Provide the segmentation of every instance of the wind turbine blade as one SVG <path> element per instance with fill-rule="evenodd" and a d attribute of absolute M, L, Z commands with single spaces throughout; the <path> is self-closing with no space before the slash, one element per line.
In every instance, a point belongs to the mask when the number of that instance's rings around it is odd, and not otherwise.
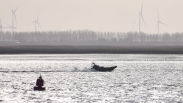
<path fill-rule="evenodd" d="M 39 13 L 38 11 L 37 20 L 38 22 Z"/>
<path fill-rule="evenodd" d="M 145 25 L 146 25 L 142 14 L 141 12 L 141 16 L 143 20 L 144 24 Z"/>
<path fill-rule="evenodd" d="M 36 23 L 34 22 L 36 21 L 29 23 L 31 24 Z"/>
<path fill-rule="evenodd" d="M 160 21 L 159 22 L 159 23 L 163 24 L 167 26 L 167 25 L 163 23 Z"/>
<path fill-rule="evenodd" d="M 133 23 L 136 24 L 137 24 L 135 21 L 135 13 L 134 15 L 134 19 Z"/>
<path fill-rule="evenodd" d="M 159 14 L 157 7 L 156 6 L 158 17 L 158 21 L 160 21 Z"/>
<path fill-rule="evenodd" d="M 42 29 L 39 23 L 37 21 L 37 23 L 41 29 Z"/>
<path fill-rule="evenodd" d="M 16 11 L 19 7 L 19 6 L 14 10 L 15 13 Z"/>
<path fill-rule="evenodd" d="M 143 9 L 143 4 L 144 0 L 143 0 L 141 10 L 141 14 Z"/>
<path fill-rule="evenodd" d="M 157 30 L 158 26 L 158 24 L 156 28 L 154 31 L 155 32 Z"/>
<path fill-rule="evenodd" d="M 136 24 L 137 26 L 137 23 L 133 21 L 132 23 L 133 25 Z"/>
<path fill-rule="evenodd" d="M 13 10 L 9 7 L 12 12 Z"/>
<path fill-rule="evenodd" d="M 11 27 L 11 26 L 2 20 L 1 19 L 2 22 Z"/>

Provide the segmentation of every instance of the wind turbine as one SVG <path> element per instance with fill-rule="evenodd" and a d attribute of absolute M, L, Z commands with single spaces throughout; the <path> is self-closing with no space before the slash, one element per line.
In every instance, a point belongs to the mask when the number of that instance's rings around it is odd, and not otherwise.
<path fill-rule="evenodd" d="M 31 23 L 35 23 L 35 32 L 37 32 L 37 24 L 41 29 L 41 27 L 38 21 L 39 13 L 38 11 L 37 21 L 36 19 L 34 22 Z"/>
<path fill-rule="evenodd" d="M 144 24 L 145 26 L 145 23 L 142 12 L 143 8 L 143 4 L 144 0 L 142 3 L 141 11 L 139 13 L 139 33 L 141 33 L 141 21 L 140 21 L 142 17 Z"/>
<path fill-rule="evenodd" d="M 1 19 L 0 20 L 0 31 L 2 31 L 2 28 L 12 28 L 12 27 Z M 2 23 L 3 25 L 3 23 L 7 25 L 9 26 L 7 27 L 3 27 Z"/>
<path fill-rule="evenodd" d="M 14 28 L 15 30 L 14 23 L 14 18 L 16 23 L 17 24 L 15 12 L 16 12 L 19 6 L 14 10 L 13 11 L 10 7 L 10 9 L 12 12 L 12 27 L 11 25 L 12 29 L 12 36 L 14 33 Z"/>
<path fill-rule="evenodd" d="M 158 36 L 159 34 L 159 24 L 167 25 L 165 24 L 164 23 L 160 21 L 158 9 L 157 10 L 158 16 L 157 27 L 155 28 L 158 28 Z"/>

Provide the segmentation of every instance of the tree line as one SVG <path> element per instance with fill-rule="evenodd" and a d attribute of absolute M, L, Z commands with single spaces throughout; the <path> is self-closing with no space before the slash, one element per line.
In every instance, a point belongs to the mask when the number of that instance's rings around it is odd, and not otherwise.
<path fill-rule="evenodd" d="M 11 32 L 5 32 L 1 31 L 0 34 L 0 41 L 35 41 L 42 42 L 40 41 L 49 42 L 80 42 L 84 41 L 93 42 L 99 41 L 100 42 L 183 42 L 183 33 L 175 33 L 169 34 L 171 33 L 165 33 L 157 35 L 158 34 L 152 34 L 133 32 L 129 32 L 125 33 L 121 32 L 99 32 L 88 30 L 77 30 L 73 31 L 69 30 L 67 31 L 54 31 L 30 32 L 15 32 L 14 31 L 13 36 Z"/>

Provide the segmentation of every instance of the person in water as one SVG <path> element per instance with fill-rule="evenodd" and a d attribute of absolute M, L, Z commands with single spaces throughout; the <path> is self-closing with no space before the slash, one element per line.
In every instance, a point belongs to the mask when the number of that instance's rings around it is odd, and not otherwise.
<path fill-rule="evenodd" d="M 37 80 L 36 82 L 36 86 L 41 87 L 44 85 L 44 79 L 43 81 L 41 74 L 40 76 Z"/>
<path fill-rule="evenodd" d="M 92 62 L 93 66 L 93 68 L 97 68 L 99 66 L 97 65 L 96 64 Z"/>
<path fill-rule="evenodd" d="M 44 83 L 44 79 L 43 81 L 41 74 L 40 76 L 37 80 L 36 83 L 36 87 L 35 85 L 34 90 L 45 90 L 45 87 L 43 87 Z"/>

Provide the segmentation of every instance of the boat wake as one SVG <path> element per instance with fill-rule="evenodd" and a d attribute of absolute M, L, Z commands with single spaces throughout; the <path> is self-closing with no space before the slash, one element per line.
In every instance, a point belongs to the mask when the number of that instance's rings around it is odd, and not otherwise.
<path fill-rule="evenodd" d="M 72 68 L 74 69 L 69 69 L 55 70 L 0 70 L 0 72 L 9 73 L 13 72 L 11 73 L 17 73 L 21 72 L 26 73 L 31 72 L 35 73 L 46 72 L 95 72 L 97 71 L 90 68 L 85 67 L 80 69 L 76 67 Z"/>
<path fill-rule="evenodd" d="M 73 69 L 72 72 L 95 72 L 97 71 L 90 68 L 86 68 L 86 67 L 82 69 L 78 69 L 77 67 L 74 67 L 74 71 Z"/>

